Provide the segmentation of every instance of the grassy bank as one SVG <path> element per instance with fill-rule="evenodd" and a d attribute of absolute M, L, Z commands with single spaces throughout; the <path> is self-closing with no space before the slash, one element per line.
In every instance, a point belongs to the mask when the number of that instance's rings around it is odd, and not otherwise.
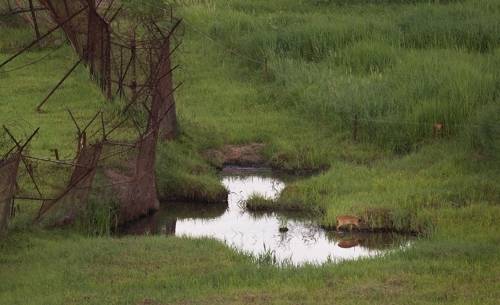
<path fill-rule="evenodd" d="M 496 205 L 500 201 L 498 183 L 498 169 L 487 162 L 483 164 L 480 160 L 469 160 L 470 156 L 453 143 L 429 145 L 418 152 L 398 158 L 384 159 L 374 162 L 369 165 L 348 163 L 340 161 L 332 163 L 330 170 L 306 180 L 301 180 L 288 185 L 278 200 L 251 200 L 248 204 L 252 210 L 308 210 L 319 214 L 320 223 L 325 227 L 334 228 L 336 224 L 336 217 L 340 215 L 358 215 L 373 229 L 389 229 L 427 233 L 432 232 L 443 209 L 476 206 L 486 209 Z"/>
<path fill-rule="evenodd" d="M 495 0 L 469 1 L 330 1 L 212 1 L 178 1 L 179 13 L 186 19 L 184 42 L 175 59 L 184 68 L 174 77 L 186 83 L 177 95 L 181 132 L 179 140 L 160 146 L 157 169 L 159 190 L 161 197 L 216 198 L 222 190 L 215 171 L 203 157 L 205 151 L 229 144 L 265 143 L 264 155 L 273 167 L 286 170 L 323 169 L 321 174 L 289 184 L 278 202 L 255 200 L 256 208 L 316 210 L 317 222 L 330 228 L 339 214 L 360 214 L 372 226 L 426 232 L 427 238 L 416 241 L 409 249 L 380 258 L 320 266 L 278 267 L 236 252 L 215 241 L 167 237 L 87 237 L 75 231 L 60 232 L 26 228 L 37 204 L 25 201 L 8 237 L 0 241 L 0 304 L 404 304 L 496 304 L 500 298 L 499 220 L 500 214 L 498 97 L 500 80 L 499 23 L 500 2 Z M 51 156 L 50 149 L 59 148 L 66 159 L 72 157 L 74 130 L 64 108 L 70 106 L 84 121 L 103 106 L 109 116 L 116 111 L 113 105 L 107 106 L 83 69 L 77 71 L 47 105 L 45 114 L 35 113 L 36 104 L 74 61 L 70 48 L 64 47 L 42 62 L 18 71 L 0 74 L 0 123 L 10 126 L 20 136 L 37 126 L 43 127 L 29 151 L 38 156 Z M 51 51 L 43 48 L 23 56 L 15 64 L 24 65 Z M 0 43 L 0 59 L 7 57 L 11 42 Z M 43 169 L 51 174 L 49 180 L 58 180 L 65 174 Z M 433 136 L 433 124 L 443 123 L 445 128 Z M 7 30 L 17 37 L 19 28 Z"/>
<path fill-rule="evenodd" d="M 321 267 L 307 266 L 299 268 L 272 266 L 231 250 L 216 241 L 165 237 L 91 238 L 60 232 L 12 232 L 7 240 L 0 241 L 1 301 L 7 304 L 235 304 L 468 304 L 496 304 L 499 297 L 499 261 L 498 217 L 500 210 L 495 207 L 486 212 L 478 206 L 442 211 L 438 226 L 444 229 L 436 233 L 432 240 L 421 240 L 405 251 L 391 254 L 386 257 L 339 264 L 327 264 Z"/>

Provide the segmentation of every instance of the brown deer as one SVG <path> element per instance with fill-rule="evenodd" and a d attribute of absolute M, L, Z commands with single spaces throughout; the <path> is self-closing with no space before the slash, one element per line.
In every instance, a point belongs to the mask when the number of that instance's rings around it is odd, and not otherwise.
<path fill-rule="evenodd" d="M 444 135 L 443 134 L 444 128 L 444 124 L 442 123 L 435 123 L 433 126 L 433 136 L 435 137 Z"/>
<path fill-rule="evenodd" d="M 336 230 L 337 228 L 337 232 L 341 227 L 345 227 L 348 226 L 350 231 L 352 231 L 353 227 L 356 227 L 358 229 L 360 229 L 360 225 L 362 221 L 362 219 L 358 217 L 354 216 L 338 216 L 336 219 L 337 223 Z"/>

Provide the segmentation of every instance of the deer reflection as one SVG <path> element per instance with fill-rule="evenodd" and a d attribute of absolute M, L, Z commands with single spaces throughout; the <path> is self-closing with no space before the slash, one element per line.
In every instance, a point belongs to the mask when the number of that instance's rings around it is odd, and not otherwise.
<path fill-rule="evenodd" d="M 342 240 L 337 243 L 338 247 L 343 248 L 352 248 L 360 245 L 359 240 L 355 239 L 349 239 L 347 240 Z"/>
<path fill-rule="evenodd" d="M 355 232 L 345 233 L 333 232 L 327 235 L 330 240 L 336 243 L 338 247 L 346 249 L 356 247 L 362 247 L 371 250 L 385 250 L 404 243 L 407 237 L 396 234 L 384 233 Z"/>

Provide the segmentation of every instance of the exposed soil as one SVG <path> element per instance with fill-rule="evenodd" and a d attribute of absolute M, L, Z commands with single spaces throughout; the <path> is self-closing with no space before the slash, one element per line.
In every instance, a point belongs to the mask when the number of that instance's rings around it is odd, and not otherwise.
<path fill-rule="evenodd" d="M 267 161 L 263 156 L 262 152 L 265 147 L 265 144 L 259 143 L 249 143 L 251 144 L 239 145 L 226 145 L 220 149 L 213 149 L 205 152 L 205 157 L 212 163 L 220 168 L 231 165 L 235 166 L 254 167 L 261 167 L 267 165 Z"/>

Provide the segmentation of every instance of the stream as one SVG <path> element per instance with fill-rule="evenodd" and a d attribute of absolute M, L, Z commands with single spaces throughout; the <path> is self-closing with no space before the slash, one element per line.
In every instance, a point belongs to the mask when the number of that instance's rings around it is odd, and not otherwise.
<path fill-rule="evenodd" d="M 411 241 L 408 236 L 391 233 L 363 233 L 359 232 L 345 233 L 325 231 L 305 215 L 297 213 L 292 214 L 276 213 L 256 213 L 246 210 L 244 202 L 254 193 L 276 200 L 287 183 L 295 178 L 275 174 L 268 170 L 262 170 L 239 168 L 226 168 L 221 176 L 222 182 L 230 192 L 227 204 L 171 203 L 163 204 L 161 210 L 153 215 L 125 227 L 125 234 L 160 234 L 192 237 L 196 238 L 205 237 L 215 238 L 224 242 L 229 246 L 258 257 L 271 256 L 275 262 L 299 265 L 307 263 L 318 264 L 378 256 L 388 252 L 408 246 Z M 282 227 L 288 228 L 287 232 L 279 232 Z"/>

